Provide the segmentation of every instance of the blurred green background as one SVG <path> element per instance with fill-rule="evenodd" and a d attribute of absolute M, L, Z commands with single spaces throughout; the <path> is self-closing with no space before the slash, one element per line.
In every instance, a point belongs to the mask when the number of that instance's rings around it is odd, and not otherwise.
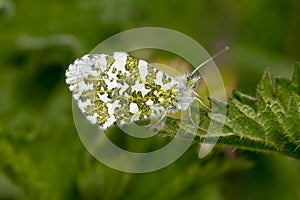
<path fill-rule="evenodd" d="M 300 12 L 300 2 L 296 0 L 280 0 L 226 1 L 216 0 L 208 1 L 192 0 L 188 1 L 166 0 L 141 1 L 135 0 L 106 0 L 44 1 L 24 0 L 20 1 L 0 0 L 0 160 L 0 199 L 210 199 L 214 200 L 225 199 L 300 199 L 300 166 L 299 161 L 283 156 L 235 150 L 218 145 L 209 156 L 200 160 L 197 156 L 198 144 L 194 144 L 181 158 L 166 168 L 146 174 L 131 174 L 119 172 L 103 165 L 90 156 L 80 141 L 73 124 L 71 104 L 71 95 L 64 81 L 64 71 L 74 59 L 87 53 L 103 40 L 121 31 L 144 26 L 157 26 L 177 30 L 195 39 L 211 53 L 215 53 L 225 45 L 232 47 L 230 51 L 216 59 L 226 84 L 229 93 L 234 87 L 250 95 L 255 94 L 255 87 L 266 67 L 275 75 L 290 76 L 292 63 L 300 60 Z"/>

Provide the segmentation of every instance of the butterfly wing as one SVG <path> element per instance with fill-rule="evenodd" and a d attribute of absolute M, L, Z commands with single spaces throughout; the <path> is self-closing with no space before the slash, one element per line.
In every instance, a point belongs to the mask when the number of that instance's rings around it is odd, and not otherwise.
<path fill-rule="evenodd" d="M 91 123 L 96 124 L 102 129 L 106 129 L 115 123 L 122 124 L 138 120 L 161 116 L 169 108 L 176 102 L 176 96 L 178 92 L 178 88 L 176 80 L 162 72 L 158 69 L 144 61 L 130 56 L 126 53 L 121 52 L 117 52 L 112 55 L 98 54 L 90 54 L 76 60 L 69 68 L 66 72 L 66 81 L 79 107 L 86 117 Z"/>

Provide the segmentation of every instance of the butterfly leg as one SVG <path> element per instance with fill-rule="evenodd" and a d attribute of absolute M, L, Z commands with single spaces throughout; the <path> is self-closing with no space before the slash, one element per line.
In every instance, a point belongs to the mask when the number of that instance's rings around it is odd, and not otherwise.
<path fill-rule="evenodd" d="M 204 132 L 206 132 L 206 130 L 201 127 L 198 126 L 194 121 L 192 115 L 191 107 L 190 105 L 188 109 L 189 113 L 189 118 L 193 126 L 198 129 Z"/>
<path fill-rule="evenodd" d="M 167 112 L 167 111 L 168 110 L 164 111 L 162 115 L 160 116 L 158 120 L 151 124 L 145 126 L 146 129 L 153 127 L 154 127 L 154 128 L 158 126 L 158 127 L 162 127 L 166 125 L 165 124 L 163 121 L 166 116 Z"/>
<path fill-rule="evenodd" d="M 194 91 L 194 95 L 198 98 L 195 98 L 201 105 L 210 111 L 211 111 L 211 108 L 210 108 L 204 104 L 202 100 L 204 100 L 204 98 L 199 95 L 195 92 Z"/>

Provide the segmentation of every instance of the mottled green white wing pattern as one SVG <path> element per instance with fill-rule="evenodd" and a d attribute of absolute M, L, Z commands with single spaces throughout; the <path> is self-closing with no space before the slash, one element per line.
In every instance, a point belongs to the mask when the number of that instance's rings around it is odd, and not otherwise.
<path fill-rule="evenodd" d="M 100 129 L 106 129 L 116 123 L 120 124 L 129 123 L 137 120 L 158 117 L 162 116 L 165 112 L 178 110 L 178 87 L 182 83 L 175 78 L 169 76 L 145 61 L 130 56 L 126 53 L 120 52 L 116 52 L 111 55 L 101 54 L 88 54 L 78 59 L 72 64 L 71 64 L 66 72 L 66 81 L 73 94 L 73 98 L 77 101 L 79 107 L 89 121 L 93 124 L 97 124 Z"/>

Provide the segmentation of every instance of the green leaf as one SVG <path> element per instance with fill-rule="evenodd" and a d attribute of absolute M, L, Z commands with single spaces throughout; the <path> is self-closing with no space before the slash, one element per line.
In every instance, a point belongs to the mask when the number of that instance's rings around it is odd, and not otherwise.
<path fill-rule="evenodd" d="M 249 96 L 238 91 L 234 91 L 227 104 L 226 116 L 223 115 L 223 119 L 224 127 L 222 132 L 210 137 L 218 137 L 218 144 L 228 145 L 237 148 L 262 152 L 275 152 L 287 155 L 295 158 L 300 159 L 300 71 L 300 64 L 295 64 L 293 74 L 291 79 L 279 77 L 272 79 L 271 75 L 267 69 L 257 87 L 257 92 L 255 97 Z M 205 129 L 206 131 L 210 120 L 217 120 L 204 113 L 200 114 L 200 125 L 201 129 L 197 134 L 197 141 L 202 142 L 206 136 Z M 211 103 L 218 102 L 212 99 Z M 205 141 L 211 141 L 206 139 Z M 167 130 L 171 131 L 172 129 Z"/>
<path fill-rule="evenodd" d="M 294 70 L 291 83 L 291 87 L 290 88 L 299 95 L 300 95 L 300 63 L 296 63 L 298 64 L 295 64 Z"/>
<path fill-rule="evenodd" d="M 275 88 L 272 84 L 271 76 L 268 69 L 264 74 L 257 88 L 257 93 L 254 102 L 252 98 L 236 98 L 238 95 L 234 95 L 232 100 L 228 102 L 229 107 L 227 116 L 232 123 L 232 134 L 246 140 L 242 145 L 233 143 L 228 145 L 235 146 L 246 149 L 253 149 L 257 151 L 269 151 L 269 150 L 286 154 L 298 158 L 300 158 L 299 144 L 300 146 L 299 136 L 300 132 L 299 125 L 300 120 L 299 115 L 299 95 L 295 93 L 299 88 L 299 82 L 300 66 L 295 64 L 293 76 L 291 80 L 282 78 L 277 78 L 275 82 Z M 239 97 L 244 96 L 240 94 Z"/>

